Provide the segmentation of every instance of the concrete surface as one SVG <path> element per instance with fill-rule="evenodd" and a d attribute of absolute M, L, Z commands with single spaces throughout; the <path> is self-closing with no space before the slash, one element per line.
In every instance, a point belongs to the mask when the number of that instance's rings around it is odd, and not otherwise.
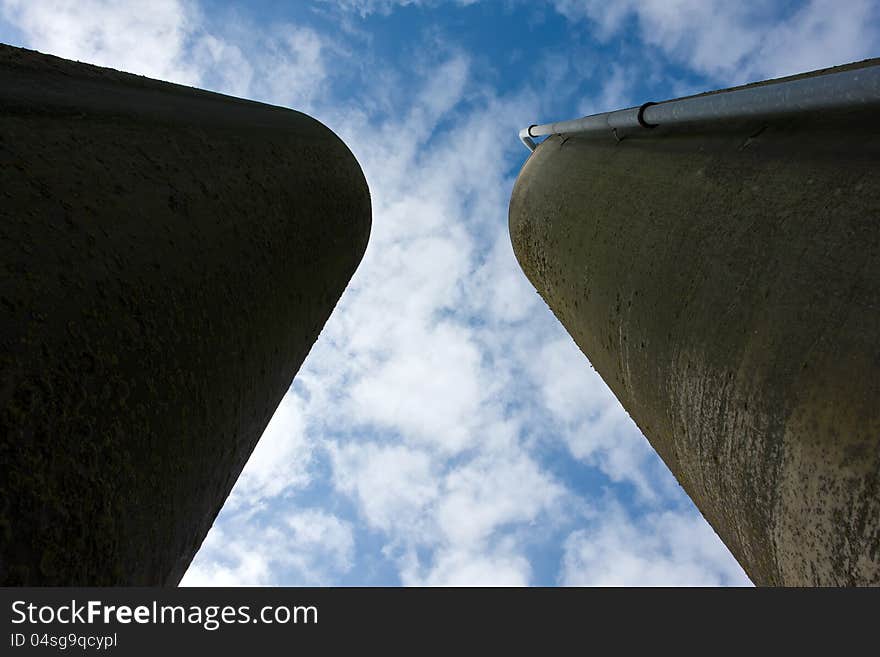
<path fill-rule="evenodd" d="M 616 142 L 612 137 L 552 137 L 540 145 L 525 164 L 512 193 L 509 222 L 513 247 L 524 272 L 754 582 L 760 585 L 880 585 L 880 188 L 877 177 L 880 134 L 876 109 L 766 122 L 756 121 L 653 131 Z"/>
<path fill-rule="evenodd" d="M 173 585 L 183 575 L 256 443 L 362 257 L 370 231 L 370 199 L 363 173 L 349 150 L 329 129 L 303 114 L 0 45 L 0 307 L 0 583 L 7 585 Z"/>

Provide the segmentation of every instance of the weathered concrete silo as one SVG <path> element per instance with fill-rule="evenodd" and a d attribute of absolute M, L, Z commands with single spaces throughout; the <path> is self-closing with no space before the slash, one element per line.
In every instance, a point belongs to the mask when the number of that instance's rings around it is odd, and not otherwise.
<path fill-rule="evenodd" d="M 546 126 L 534 126 L 520 135 L 531 148 L 533 136 L 548 135 L 525 163 L 512 195 L 509 221 L 513 246 L 522 269 L 754 582 L 760 585 L 880 585 L 880 185 L 877 178 L 880 149 L 880 65 L 874 60 L 802 76 Z"/>
<path fill-rule="evenodd" d="M 370 199 L 364 176 L 351 152 L 330 130 L 305 114 L 0 45 L 0 302 L 0 582 L 7 585 L 175 584 L 183 574 L 282 397 L 360 261 L 370 232 Z"/>

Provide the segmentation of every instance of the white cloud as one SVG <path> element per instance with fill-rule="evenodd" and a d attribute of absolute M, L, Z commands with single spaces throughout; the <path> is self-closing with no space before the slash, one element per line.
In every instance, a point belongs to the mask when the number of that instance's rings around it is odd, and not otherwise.
<path fill-rule="evenodd" d="M 341 520 L 337 517 L 317 510 L 307 510 L 291 514 L 286 520 L 291 533 L 292 549 L 288 551 L 287 556 L 291 564 L 301 573 L 313 581 L 326 581 L 327 577 L 319 574 L 329 566 L 332 571 L 340 573 L 348 572 L 352 566 L 355 545 L 350 523 Z"/>
<path fill-rule="evenodd" d="M 207 84 L 216 90 L 232 95 L 248 97 L 250 94 L 255 75 L 254 67 L 245 54 L 238 46 L 210 34 L 205 34 L 193 46 L 192 59 L 199 74 L 200 84 Z M 213 80 L 206 80 L 210 76 L 214 76 Z"/>
<path fill-rule="evenodd" d="M 332 449 L 335 485 L 338 489 L 353 496 L 359 503 L 366 521 L 371 525 L 386 532 L 401 534 L 419 540 L 425 532 L 424 511 L 439 495 L 439 482 L 432 459 L 426 452 L 402 446 L 382 446 L 371 443 L 352 444 Z"/>
<path fill-rule="evenodd" d="M 487 317 L 498 322 L 508 324 L 518 323 L 528 319 L 539 307 L 539 296 L 519 269 L 516 263 L 509 236 L 506 232 L 502 232 L 498 236 L 480 267 L 473 274 L 472 294 L 470 301 L 476 309 L 485 309 Z M 542 306 L 538 312 L 545 312 Z"/>
<path fill-rule="evenodd" d="M 503 551 L 494 552 L 484 551 L 475 552 L 457 549 L 439 551 L 436 562 L 430 570 L 424 571 L 414 559 L 404 563 L 401 576 L 403 584 L 407 586 L 504 586 L 519 587 L 528 585 L 531 572 L 529 561 L 523 555 Z"/>
<path fill-rule="evenodd" d="M 566 539 L 561 583 L 571 586 L 706 586 L 732 585 L 749 586 L 750 582 L 740 567 L 731 557 L 727 549 L 702 517 L 694 513 L 668 511 L 650 514 L 641 519 L 632 518 L 618 505 L 612 504 L 600 513 L 590 528 L 575 531 Z"/>
<path fill-rule="evenodd" d="M 310 481 L 309 468 L 311 463 L 313 447 L 305 430 L 304 403 L 298 395 L 290 393 L 283 398 L 247 463 L 232 491 L 227 503 L 232 509 L 244 506 L 256 506 L 265 500 L 293 490 L 304 488 Z"/>
<path fill-rule="evenodd" d="M 595 26 L 597 36 L 607 41 L 636 24 L 641 41 L 649 48 L 656 48 L 678 63 L 729 84 L 793 74 L 871 57 L 878 35 L 878 3 L 874 0 L 848 0 L 844 5 L 834 0 L 809 0 L 780 16 L 778 7 L 772 3 L 756 2 L 729 2 L 725 0 L 622 0 L 613 4 L 602 0 L 554 0 L 557 11 L 574 21 L 587 19 Z"/>
<path fill-rule="evenodd" d="M 452 0 L 322 0 L 345 11 L 355 12 L 363 16 L 375 13 L 388 14 L 395 9 L 403 7 L 437 7 L 445 1 L 449 2 Z M 480 0 L 454 0 L 455 4 L 462 6 L 473 4 Z"/>
<path fill-rule="evenodd" d="M 268 546 L 278 547 L 278 541 L 274 540 L 279 532 L 270 532 L 270 536 L 262 536 L 259 542 L 251 543 L 228 534 L 215 524 L 203 543 L 198 556 L 188 569 L 181 581 L 180 586 L 203 587 L 260 586 L 269 583 L 273 574 L 270 556 L 264 549 Z M 252 530 L 247 536 L 252 536 L 256 533 Z"/>
<path fill-rule="evenodd" d="M 22 31 L 30 44 L 47 53 L 183 84 L 196 85 L 200 75 L 184 56 L 196 17 L 191 6 L 180 0 L 152 0 L 148 2 L 122 3 L 109 0 L 1 0 L 2 16 Z"/>
<path fill-rule="evenodd" d="M 324 50 L 328 46 L 313 29 L 286 25 L 273 28 L 254 58 L 256 68 L 265 72 L 252 82 L 249 97 L 278 105 L 306 110 L 325 92 L 324 84 L 328 76 Z"/>
<path fill-rule="evenodd" d="M 188 570 L 181 582 L 181 586 L 262 586 L 274 584 L 282 571 L 287 582 L 305 586 L 326 585 L 351 569 L 355 547 L 352 529 L 349 523 L 319 509 L 306 509 L 274 518 L 271 526 L 259 527 L 253 518 L 244 518 L 222 526 L 214 526 L 203 544 L 199 556 Z"/>
<path fill-rule="evenodd" d="M 659 496 L 667 495 L 675 486 L 665 466 L 660 466 L 655 453 L 598 374 L 586 362 L 583 355 L 570 337 L 566 336 L 539 346 L 539 354 L 532 362 L 532 371 L 545 404 L 556 424 L 553 428 L 563 438 L 574 457 L 597 467 L 613 481 L 632 483 L 643 500 L 656 502 Z M 572 362 L 582 362 L 585 367 L 572 367 Z"/>
<path fill-rule="evenodd" d="M 848 0 L 844 3 L 831 0 L 811 0 L 787 21 L 771 26 L 764 34 L 759 47 L 749 63 L 754 74 L 774 77 L 793 74 L 864 59 L 876 55 L 876 44 L 880 34 L 880 4 L 874 0 Z"/>
<path fill-rule="evenodd" d="M 310 28 L 279 24 L 263 32 L 255 45 L 252 35 L 257 29 L 250 25 L 250 33 L 240 25 L 223 35 L 211 33 L 197 3 L 189 0 L 155 0 L 122 4 L 111 0 L 0 0 L 1 16 L 23 33 L 27 45 L 50 54 L 159 79 L 304 109 L 324 93 L 327 75 L 324 50 L 329 44 Z"/>
<path fill-rule="evenodd" d="M 609 70 L 609 74 L 602 80 L 599 93 L 593 97 L 587 97 L 579 103 L 578 113 L 583 116 L 611 111 L 631 106 L 636 102 L 632 95 L 632 88 L 636 81 L 636 71 L 614 63 Z"/>
<path fill-rule="evenodd" d="M 486 545 L 495 532 L 506 525 L 534 522 L 541 513 L 549 511 L 566 495 L 566 491 L 541 469 L 536 462 L 514 443 L 508 442 L 453 470 L 446 476 L 443 499 L 437 504 L 436 514 L 437 522 L 446 542 L 455 546 L 476 548 Z"/>
<path fill-rule="evenodd" d="M 351 389 L 352 409 L 356 418 L 400 433 L 415 443 L 430 442 L 437 448 L 454 454 L 467 447 L 474 439 L 474 426 L 479 420 L 479 407 L 484 385 L 481 381 L 480 353 L 471 341 L 465 330 L 450 323 L 443 323 L 427 328 L 417 336 L 421 340 L 399 344 L 390 357 L 373 372 L 362 377 Z"/>

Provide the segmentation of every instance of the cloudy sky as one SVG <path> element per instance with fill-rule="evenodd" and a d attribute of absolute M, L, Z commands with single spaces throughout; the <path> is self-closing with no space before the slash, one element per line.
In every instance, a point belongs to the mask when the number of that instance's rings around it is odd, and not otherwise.
<path fill-rule="evenodd" d="M 527 153 L 516 137 L 521 127 L 862 59 L 878 53 L 880 0 L 735 1 L 725 0 L 268 0 L 235 3 L 221 0 L 0 0 L 0 41 L 87 62 L 299 109 L 320 119 L 346 141 L 363 167 L 373 196 L 373 229 L 367 254 L 269 426 L 182 583 L 190 585 L 744 585 L 748 579 L 519 270 L 507 235 L 507 205 L 513 183 Z"/>

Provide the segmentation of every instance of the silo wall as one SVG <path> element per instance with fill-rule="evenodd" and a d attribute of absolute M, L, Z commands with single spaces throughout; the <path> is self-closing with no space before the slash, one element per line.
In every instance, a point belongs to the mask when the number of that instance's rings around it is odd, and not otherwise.
<path fill-rule="evenodd" d="M 554 136 L 543 142 L 525 163 L 512 194 L 508 223 L 514 250 L 524 272 L 753 581 L 760 585 L 880 585 L 880 186 L 877 179 L 880 139 L 875 111 L 843 111 L 767 121 L 748 120 L 645 131 L 616 140 L 611 136 Z"/>
<path fill-rule="evenodd" d="M 362 171 L 346 145 L 321 123 L 302 113 L 3 46 L 0 50 L 0 289 L 0 581 L 7 585 L 173 585 L 181 578 L 285 392 L 362 258 L 370 231 L 370 197 Z"/>

